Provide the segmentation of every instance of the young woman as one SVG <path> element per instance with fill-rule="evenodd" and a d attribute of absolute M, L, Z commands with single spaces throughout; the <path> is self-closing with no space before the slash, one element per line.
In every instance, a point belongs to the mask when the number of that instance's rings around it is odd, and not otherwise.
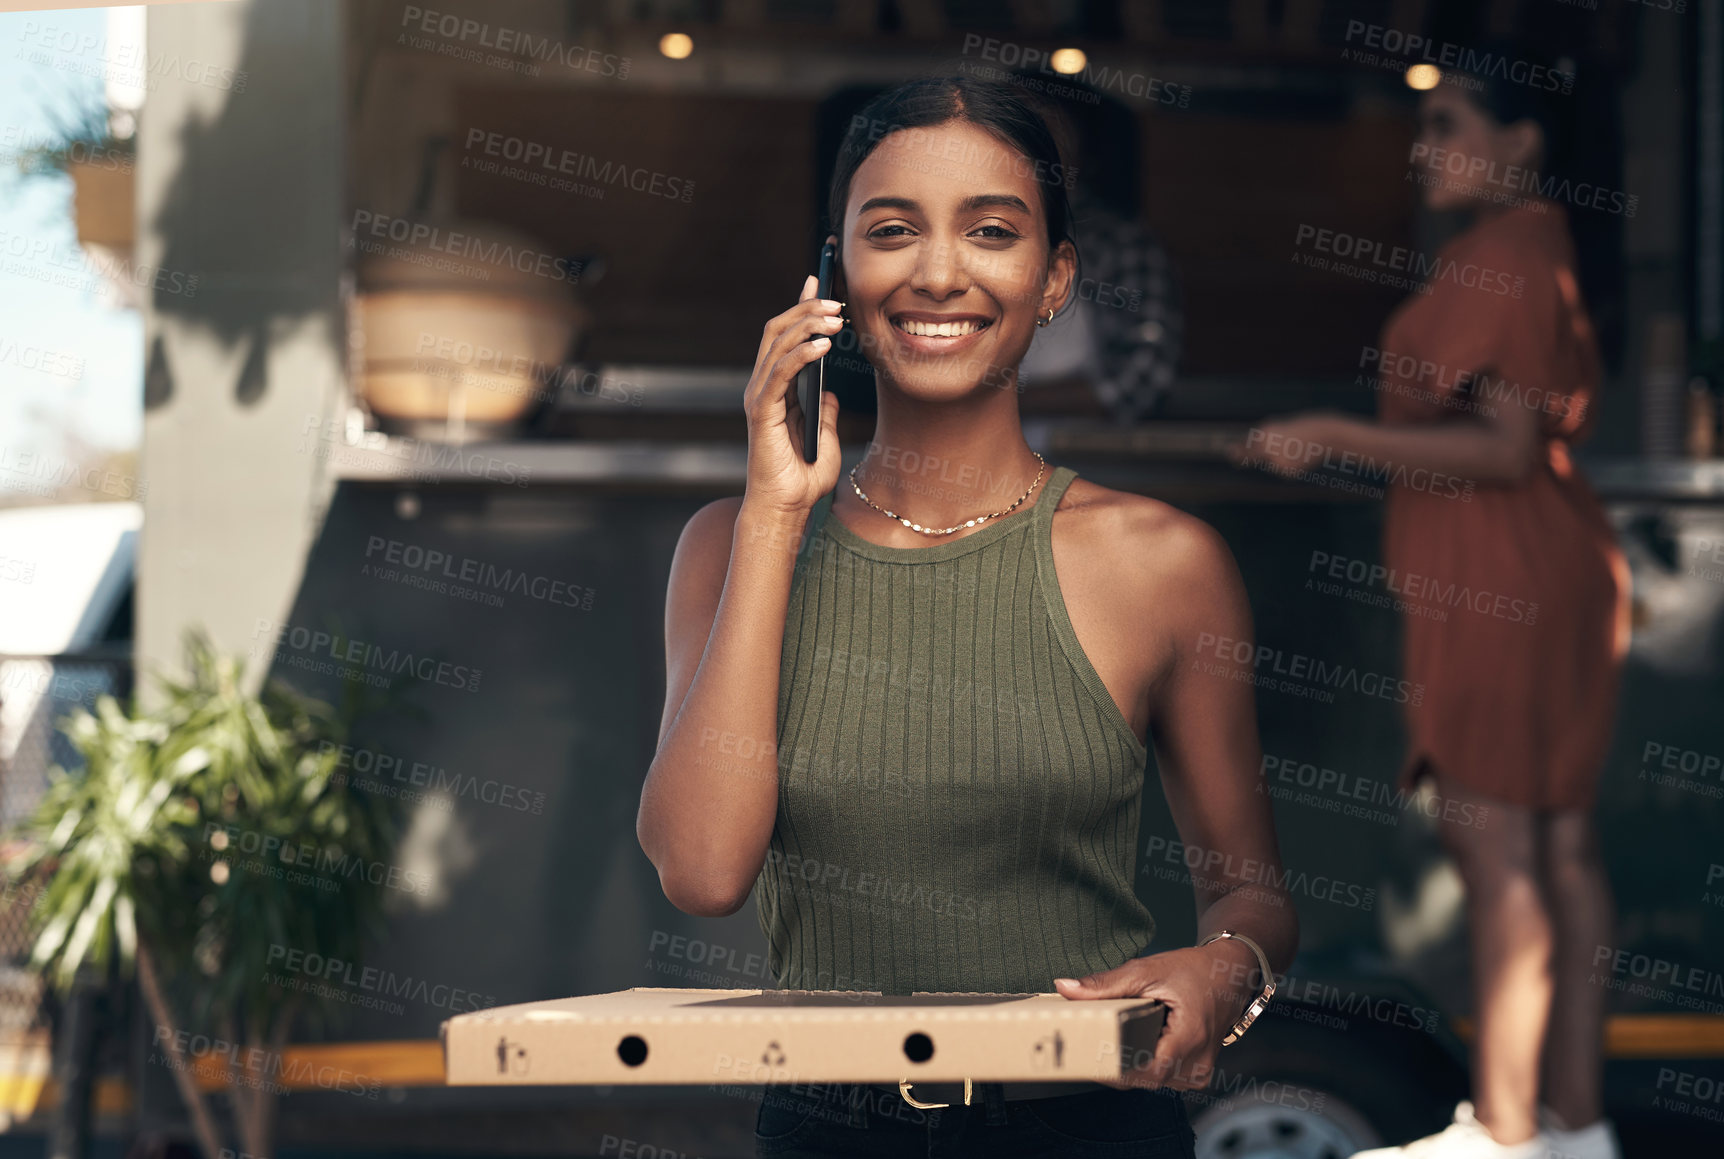
<path fill-rule="evenodd" d="M 1474 1100 L 1458 1105 L 1453 1123 L 1438 1136 L 1354 1157 L 1615 1159 L 1620 1153 L 1600 1103 L 1604 988 L 1587 983 L 1596 946 L 1612 943 L 1610 896 L 1591 816 L 1599 777 L 1611 737 L 1620 664 L 1628 643 L 1628 572 L 1603 511 L 1570 458 L 1569 448 L 1591 425 L 1601 368 L 1562 205 L 1525 194 L 1533 179 L 1552 189 L 1547 142 L 1558 140 L 1558 115 L 1534 88 L 1498 76 L 1449 77 L 1421 97 L 1417 174 L 1428 207 L 1472 210 L 1476 222 L 1441 251 L 1425 286 L 1392 314 L 1379 341 L 1378 422 L 1318 413 L 1263 424 L 1256 438 L 1279 470 L 1297 469 L 1316 447 L 1332 462 L 1355 454 L 1394 471 L 1385 520 L 1384 561 L 1403 589 L 1405 675 L 1426 688 L 1421 705 L 1408 708 L 1409 750 L 1402 785 L 1429 774 L 1441 795 L 1488 811 L 1485 825 L 1438 825 L 1468 890 L 1475 991 Z"/>
<path fill-rule="evenodd" d="M 1013 382 L 1034 333 L 1073 297 L 1077 265 L 1060 156 L 1044 120 L 1012 86 L 961 77 L 915 81 L 881 95 L 856 117 L 839 156 L 828 202 L 843 274 L 833 300 L 817 300 L 810 277 L 799 302 L 767 323 L 743 401 L 750 434 L 746 494 L 706 505 L 689 521 L 675 553 L 667 598 L 667 695 L 658 750 L 643 789 L 637 832 L 671 902 L 692 915 L 730 915 L 754 893 L 779 987 L 837 990 L 1058 993 L 1072 1000 L 1146 996 L 1167 1004 L 1166 1025 L 1152 1058 L 1127 1059 L 1127 1083 L 984 1084 L 966 1105 L 960 1084 L 834 1084 L 769 1093 L 756 1125 L 762 1154 L 900 1155 L 939 1145 L 952 1155 L 1108 1154 L 1191 1155 L 1193 1140 L 1176 1090 L 1205 1086 L 1222 1040 L 1263 987 L 1259 946 L 1271 973 L 1286 969 L 1298 936 L 1264 794 L 1250 678 L 1215 641 L 1250 641 L 1250 612 L 1229 549 L 1208 526 L 1162 503 L 1084 482 L 1025 445 Z M 1194 876 L 1201 945 L 1147 954 L 1155 923 L 1134 892 L 1141 797 L 1150 745 Z M 841 480 L 835 397 L 824 397 L 817 462 L 804 462 L 794 376 L 830 349 L 843 311 L 877 377 L 876 435 L 858 465 Z"/>

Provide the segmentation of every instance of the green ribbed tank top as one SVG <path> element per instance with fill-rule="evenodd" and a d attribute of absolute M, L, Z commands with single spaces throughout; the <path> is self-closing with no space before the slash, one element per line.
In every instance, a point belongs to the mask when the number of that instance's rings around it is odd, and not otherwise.
<path fill-rule="evenodd" d="M 816 503 L 800 550 L 787 610 L 778 701 L 779 812 L 755 893 L 773 978 L 780 988 L 916 992 L 1053 992 L 1053 980 L 1111 968 L 1147 951 L 1155 921 L 1134 890 L 1139 815 L 1149 757 L 1078 643 L 1057 583 L 1052 551 L 1052 513 L 1076 472 L 1058 466 L 1035 503 L 955 540 L 915 549 L 869 543 L 829 514 L 833 493 Z"/>

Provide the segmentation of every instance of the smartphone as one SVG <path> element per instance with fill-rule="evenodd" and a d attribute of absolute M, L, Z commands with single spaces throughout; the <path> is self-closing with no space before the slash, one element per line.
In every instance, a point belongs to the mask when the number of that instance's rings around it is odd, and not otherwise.
<path fill-rule="evenodd" d="M 798 398 L 804 417 L 804 458 L 807 463 L 816 462 L 818 455 L 818 443 L 824 382 L 824 354 L 819 360 L 801 369 L 798 385 Z M 836 262 L 836 245 L 829 241 L 823 245 L 818 261 L 816 297 L 823 299 L 831 299 L 833 269 Z"/>

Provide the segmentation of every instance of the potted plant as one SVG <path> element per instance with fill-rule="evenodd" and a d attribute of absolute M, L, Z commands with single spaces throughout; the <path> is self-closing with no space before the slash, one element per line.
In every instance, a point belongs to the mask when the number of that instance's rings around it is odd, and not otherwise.
<path fill-rule="evenodd" d="M 158 708 L 125 710 L 110 696 L 69 716 L 62 727 L 86 763 L 78 772 L 53 769 L 51 785 L 21 831 L 22 848 L 9 859 L 11 880 L 34 883 L 32 966 L 64 993 L 82 973 L 134 975 L 154 1027 L 151 1050 L 171 1070 L 207 1159 L 218 1159 L 225 1144 L 186 1048 L 193 1033 L 243 1046 L 235 1057 L 278 1059 L 297 1020 L 317 1021 L 337 1010 L 303 992 L 276 985 L 266 964 L 270 945 L 297 946 L 356 962 L 366 937 L 380 929 L 383 885 L 367 873 L 341 879 L 337 889 L 299 884 L 260 850 L 324 850 L 371 864 L 387 861 L 399 828 L 393 803 L 332 776 L 353 707 L 341 714 L 274 681 L 255 694 L 245 690 L 243 660 L 218 655 L 199 633 L 186 642 L 188 677 L 158 680 Z M 272 1155 L 275 1085 L 228 1072 L 228 1093 L 241 1150 Z"/>
<path fill-rule="evenodd" d="M 80 245 L 105 257 L 104 268 L 121 274 L 108 279 L 120 297 L 135 308 L 138 304 L 136 287 L 123 273 L 131 268 L 136 232 L 135 181 L 136 135 L 114 133 L 108 108 L 99 102 L 79 106 L 69 114 L 49 109 L 47 115 L 54 128 L 45 138 L 18 152 L 14 158 L 18 171 L 26 179 L 65 174 L 72 182 L 75 225 Z"/>

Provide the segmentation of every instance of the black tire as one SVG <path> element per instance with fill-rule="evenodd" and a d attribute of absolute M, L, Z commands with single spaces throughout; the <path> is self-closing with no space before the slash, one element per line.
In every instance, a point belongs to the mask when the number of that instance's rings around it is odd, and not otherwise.
<path fill-rule="evenodd" d="M 1234 1045 L 1222 1048 L 1214 1081 L 1207 1090 L 1187 1094 L 1188 1111 L 1197 1133 L 1200 1159 L 1244 1159 L 1269 1153 L 1308 1159 L 1344 1159 L 1356 1150 L 1403 1142 L 1439 1131 L 1451 1121 L 1456 1102 L 1468 1097 L 1466 1073 L 1451 1046 L 1427 1031 L 1382 1024 L 1358 1015 L 1342 1016 L 1298 1003 L 1277 1003 Z"/>

